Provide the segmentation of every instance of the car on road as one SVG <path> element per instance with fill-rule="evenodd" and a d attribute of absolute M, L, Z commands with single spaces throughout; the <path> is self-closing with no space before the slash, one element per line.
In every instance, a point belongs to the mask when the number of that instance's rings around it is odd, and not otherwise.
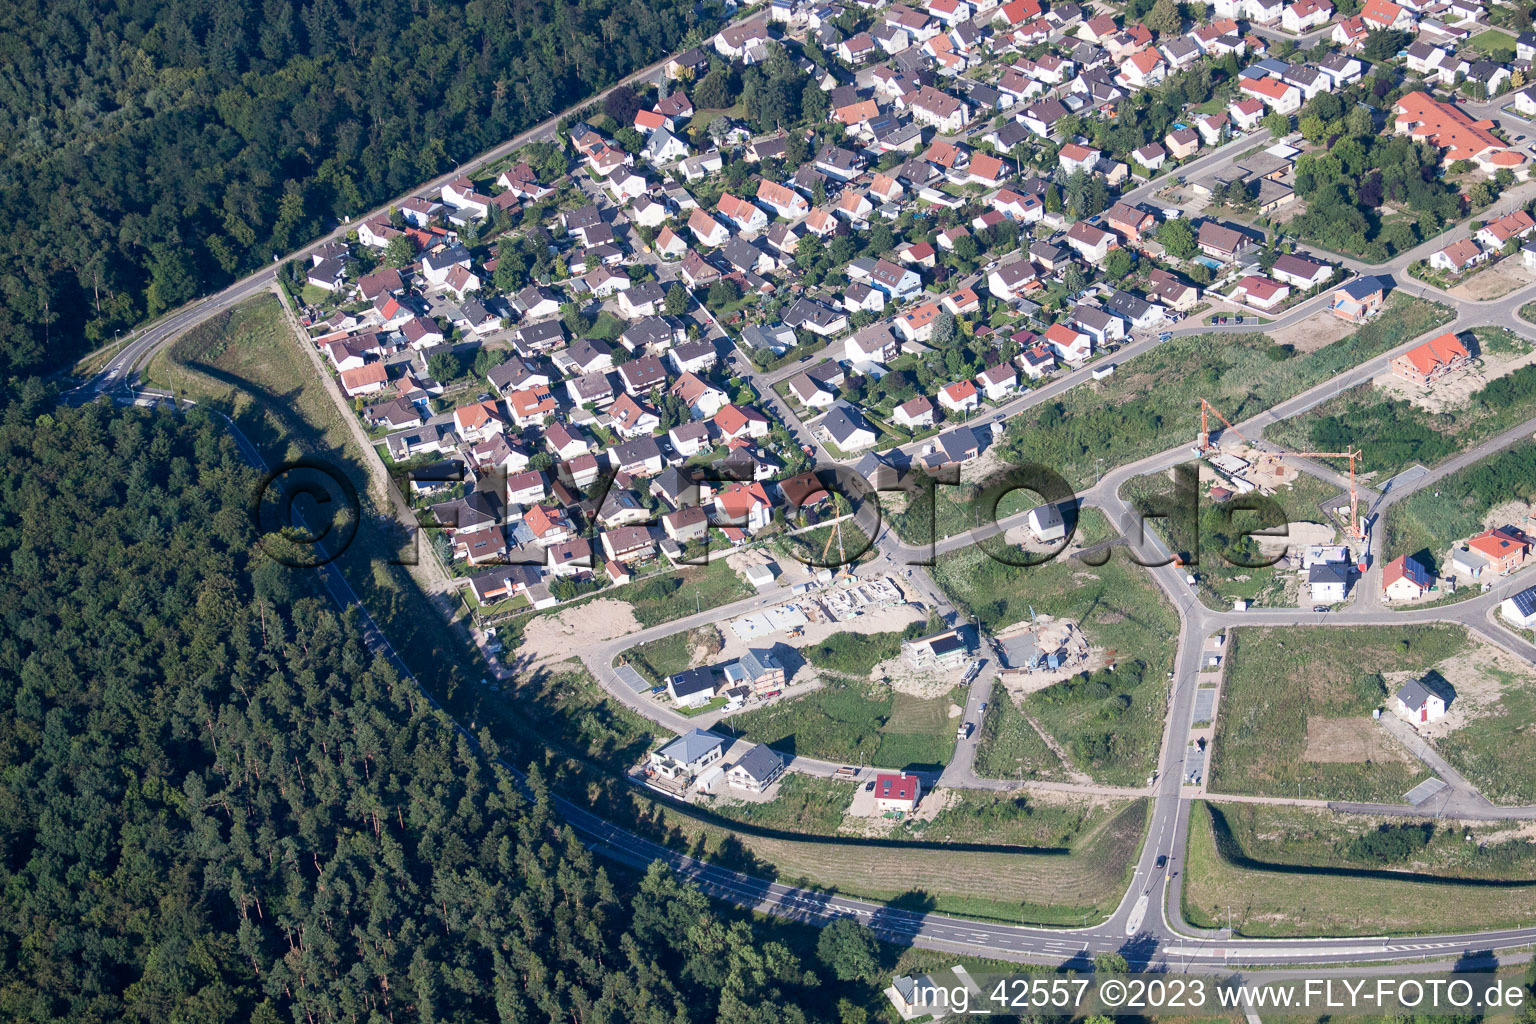
<path fill-rule="evenodd" d="M 1168 859 L 1166 855 L 1159 855 L 1156 860 L 1156 868 L 1162 868 L 1166 866 Z"/>
<path fill-rule="evenodd" d="M 1318 613 L 1327 613 L 1330 607 L 1322 605 L 1318 605 L 1313 607 L 1313 612 Z"/>

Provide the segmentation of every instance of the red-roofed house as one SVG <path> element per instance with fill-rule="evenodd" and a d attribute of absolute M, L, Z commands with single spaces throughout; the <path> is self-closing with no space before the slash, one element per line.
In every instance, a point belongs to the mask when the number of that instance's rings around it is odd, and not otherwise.
<path fill-rule="evenodd" d="M 1388 0 L 1367 0 L 1360 12 L 1360 18 L 1370 29 L 1381 29 L 1404 30 L 1410 29 L 1415 23 L 1415 18 L 1412 12 L 1406 8 Z"/>
<path fill-rule="evenodd" d="M 1394 107 L 1396 132 L 1426 141 L 1442 150 L 1442 161 L 1447 164 L 1462 159 L 1473 160 L 1507 148 L 1491 131 L 1492 121 L 1474 121 L 1454 105 L 1436 101 L 1425 92 L 1415 91 L 1402 97 Z M 1387 0 L 1372 0 L 1373 4 Z"/>
<path fill-rule="evenodd" d="M 1283 114 L 1291 114 L 1300 110 L 1303 100 L 1302 91 L 1296 87 L 1272 77 L 1243 79 L 1240 87 L 1242 91 L 1258 99 L 1275 112 Z"/>
<path fill-rule="evenodd" d="M 1487 261 L 1494 253 L 1485 252 L 1476 242 L 1469 238 L 1464 238 L 1450 243 L 1430 256 L 1428 262 L 1431 267 L 1453 273 L 1460 273 L 1472 266 Z"/>
<path fill-rule="evenodd" d="M 347 397 L 357 397 L 375 393 L 383 389 L 387 382 L 387 372 L 383 362 L 376 362 L 340 371 L 340 385 Z"/>
<path fill-rule="evenodd" d="M 1236 301 L 1245 303 L 1258 309 L 1269 311 L 1289 297 L 1290 286 L 1261 275 L 1248 275 L 1241 279 L 1230 296 Z"/>
<path fill-rule="evenodd" d="M 1087 359 L 1092 353 L 1092 340 L 1090 336 L 1063 324 L 1052 324 L 1042 338 L 1054 354 L 1060 359 L 1069 363 L 1076 363 Z"/>
<path fill-rule="evenodd" d="M 1468 351 L 1455 334 L 1447 333 L 1422 344 L 1392 360 L 1392 369 L 1395 374 L 1414 383 L 1427 384 L 1452 371 L 1467 365 L 1471 358 Z"/>
<path fill-rule="evenodd" d="M 1505 575 L 1522 565 L 1525 561 L 1530 543 L 1522 534 L 1508 527 L 1497 527 L 1468 540 L 1466 547 L 1480 554 L 1487 560 L 1489 569 L 1496 574 Z"/>
<path fill-rule="evenodd" d="M 890 811 L 910 812 L 916 809 L 921 796 L 921 781 L 917 776 L 904 773 L 884 773 L 876 776 L 874 793 L 876 810 L 883 812 Z"/>
<path fill-rule="evenodd" d="M 769 419 L 754 408 L 740 406 L 733 403 L 724 406 L 713 416 L 713 421 L 727 440 L 739 437 L 761 438 L 769 433 L 771 425 Z"/>
<path fill-rule="evenodd" d="M 1426 593 L 1431 585 L 1432 580 L 1429 574 L 1420 563 L 1405 554 L 1388 563 L 1383 570 L 1382 582 L 1384 596 L 1389 600 L 1407 600 L 1419 597 Z"/>
<path fill-rule="evenodd" d="M 951 413 L 966 413 L 980 407 L 980 394 L 973 380 L 966 379 L 948 384 L 940 389 L 938 395 L 939 404 Z"/>
<path fill-rule="evenodd" d="M 1524 238 L 1536 231 L 1536 220 L 1523 209 L 1517 209 L 1506 215 L 1485 223 L 1474 236 L 1480 244 L 1491 249 L 1500 249 L 1511 239 Z"/>

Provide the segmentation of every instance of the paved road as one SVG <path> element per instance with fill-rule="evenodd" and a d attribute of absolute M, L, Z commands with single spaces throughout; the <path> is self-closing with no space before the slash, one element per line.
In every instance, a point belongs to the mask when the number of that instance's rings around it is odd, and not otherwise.
<path fill-rule="evenodd" d="M 844 915 L 864 921 L 885 938 L 943 950 L 1006 958 L 1060 962 L 1109 950 L 1126 951 L 1134 962 L 1216 969 L 1228 961 L 1253 964 L 1360 963 L 1439 957 L 1536 943 L 1536 927 L 1413 939 L 1229 940 L 1192 928 L 1182 918 L 1178 887 L 1191 798 L 1182 785 L 1185 733 L 1191 719 L 1203 637 L 1238 625 L 1344 625 L 1375 622 L 1458 621 L 1534 662 L 1536 647 L 1489 624 L 1489 610 L 1520 582 L 1508 579 L 1492 590 L 1462 604 L 1393 612 L 1356 607 L 1324 615 L 1289 609 L 1236 613 L 1206 609 L 1191 593 L 1180 570 L 1168 565 L 1150 570 L 1181 616 L 1181 633 L 1146 843 L 1124 898 L 1108 920 L 1082 929 L 1044 929 L 968 921 L 938 914 L 907 911 L 766 882 L 700 862 L 625 832 L 562 798 L 555 801 L 561 813 L 597 850 L 638 867 L 660 858 L 716 896 L 779 915 L 821 924 Z M 269 268 L 167 316 L 143 330 L 73 397 L 79 400 L 110 392 L 128 399 L 128 378 L 146 359 L 185 330 L 271 286 L 276 270 Z M 624 647 L 783 600 L 789 595 L 780 588 L 725 608 L 719 608 L 584 651 L 583 658 L 612 690 L 611 659 Z M 1131 510 L 1119 497 L 1119 487 L 1133 475 L 1171 466 L 1190 457 L 1182 446 L 1112 472 L 1083 498 L 1123 526 L 1131 522 Z M 1387 362 L 1390 352 L 1238 426 L 1254 439 L 1266 424 L 1296 414 L 1375 375 Z M 1513 320 L 1531 288 L 1502 299 L 1476 303 L 1451 300 L 1458 311 L 1450 330 Z M 524 144 L 554 134 L 554 118 L 411 193 L 426 191 Z M 991 415 L 998 420 L 1082 382 L 1082 374 L 1065 377 Z M 1200 173 L 1263 141 L 1258 133 L 1187 166 L 1186 173 Z M 410 672 L 363 609 L 364 639 L 409 678 Z M 360 607 L 359 600 L 332 566 L 321 577 L 340 607 Z M 888 566 L 901 566 L 909 553 L 888 529 L 879 538 L 881 560 Z M 1168 554 L 1151 533 L 1130 546 L 1143 556 Z M 1387 496 L 1394 502 L 1440 478 L 1432 474 Z M 937 605 L 941 599 L 927 574 L 913 573 Z M 965 534 L 938 545 L 950 551 L 973 541 Z M 1144 339 L 1125 348 L 1126 358 L 1157 343 Z M 1132 202 L 1160 188 L 1160 182 L 1131 191 Z M 966 703 L 977 711 L 982 690 L 979 680 Z M 1492 442 L 1458 458 L 1468 462 L 1487 453 Z M 636 709 L 672 727 L 655 706 Z M 255 449 L 235 431 L 243 451 L 259 463 Z M 804 762 L 799 767 L 825 772 L 828 764 Z M 1287 314 L 1283 321 L 1310 315 L 1305 307 Z M 343 226 L 316 245 L 346 233 Z M 632 77 L 654 74 L 660 63 Z"/>

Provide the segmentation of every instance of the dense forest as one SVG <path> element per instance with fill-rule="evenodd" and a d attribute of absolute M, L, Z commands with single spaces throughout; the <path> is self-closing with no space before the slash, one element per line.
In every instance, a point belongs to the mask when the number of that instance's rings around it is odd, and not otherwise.
<path fill-rule="evenodd" d="M 220 422 L 207 415 L 57 408 L 36 388 L 0 412 L 0 603 L 0 759 L 8 768 L 0 782 L 0 1019 L 39 1021 L 423 1021 L 802 1022 L 828 992 L 795 950 L 725 912 L 657 866 L 645 878 L 610 877 L 553 814 L 537 773 L 524 791 L 358 641 L 356 623 L 310 592 L 311 578 L 255 555 L 246 503 L 254 479 Z M 872 960 L 867 929 L 816 956 L 837 978 Z"/>
<path fill-rule="evenodd" d="M 126 0 L 47 0 L 12 7 L 0 45 L 0 126 L 8 142 L 0 162 L 0 195 L 7 229 L 0 246 L 0 376 L 51 369 L 141 320 L 271 261 L 346 217 L 356 216 L 663 56 L 716 22 L 713 4 L 688 0 L 586 0 L 554 4 L 517 0 L 287 0 L 137 3 Z"/>

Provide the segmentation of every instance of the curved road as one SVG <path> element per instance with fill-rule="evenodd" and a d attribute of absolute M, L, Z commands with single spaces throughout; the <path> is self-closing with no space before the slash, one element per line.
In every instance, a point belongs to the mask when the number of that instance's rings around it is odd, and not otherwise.
<path fill-rule="evenodd" d="M 1182 570 L 1167 565 L 1150 570 L 1180 614 L 1181 636 L 1146 842 L 1120 906 L 1106 921 L 1083 929 L 1048 929 L 965 920 L 941 914 L 910 911 L 763 881 L 677 853 L 606 822 L 566 799 L 555 798 L 561 813 L 592 846 L 612 858 L 641 867 L 659 858 L 715 896 L 780 916 L 820 924 L 844 916 L 857 918 L 891 941 L 997 958 L 1060 963 L 1114 949 L 1136 964 L 1216 970 L 1229 963 L 1259 965 L 1344 964 L 1379 965 L 1390 961 L 1457 958 L 1467 954 L 1536 944 L 1536 927 L 1406 938 L 1235 940 L 1191 928 L 1182 918 L 1178 884 L 1190 803 L 1181 786 L 1185 731 L 1190 721 L 1203 637 L 1222 629 L 1243 625 L 1459 622 L 1535 662 L 1536 648 L 1489 625 L 1488 612 L 1518 581 L 1508 579 L 1490 592 L 1460 604 L 1399 612 L 1379 611 L 1367 603 L 1325 615 L 1299 611 L 1221 612 L 1201 605 L 1184 582 Z M 180 309 L 145 328 L 70 397 L 82 401 L 105 393 L 131 400 L 130 376 L 152 355 L 184 331 L 272 286 L 275 265 Z M 1132 522 L 1130 508 L 1117 494 L 1125 480 L 1190 459 L 1182 446 L 1114 470 L 1082 497 L 1085 503 L 1101 507 L 1122 530 Z M 1238 426 L 1255 439 L 1266 424 L 1296 414 L 1375 375 L 1404 345 Z M 1456 321 L 1437 332 L 1512 321 L 1528 289 L 1498 300 L 1466 303 L 1424 286 L 1457 307 Z M 340 574 L 327 565 L 321 579 L 339 606 L 360 608 L 366 643 L 389 659 L 404 676 L 414 678 Z M 552 137 L 559 119 L 553 118 L 409 194 L 425 192 L 531 141 Z M 975 422 L 999 421 L 1082 382 L 1083 371 L 1065 376 Z M 709 622 L 787 597 L 777 590 L 706 614 Z M 881 558 L 895 566 L 911 554 L 888 529 L 878 538 Z M 1441 477 L 1437 472 L 1377 499 L 1378 511 Z M 1345 265 L 1368 273 L 1391 273 L 1421 255 L 1417 249 L 1380 268 L 1345 260 Z M 1458 458 L 1460 464 L 1485 456 L 1493 443 L 1513 444 L 1522 434 L 1515 430 Z M 586 653 L 602 678 L 616 649 L 607 645 Z M 1280 317 L 1279 324 L 1299 322 L 1321 305 L 1315 298 Z M 659 636 L 689 627 L 689 618 L 622 640 L 626 647 L 655 631 Z M 1136 546 L 1145 555 L 1167 554 L 1160 541 L 1150 534 Z M 970 532 L 938 543 L 940 553 L 976 542 Z M 1158 343 L 1151 337 L 1125 347 L 1118 358 L 1127 358 Z M 259 454 L 231 423 L 243 452 L 259 465 Z M 346 234 L 344 225 L 294 255 Z M 663 61 L 626 79 L 632 81 L 656 73 Z M 919 584 L 937 593 L 924 572 Z M 1214 153 L 1209 160 L 1227 159 L 1231 153 Z M 1275 324 L 1239 328 L 1265 331 Z M 1207 330 L 1190 325 L 1179 332 Z"/>

